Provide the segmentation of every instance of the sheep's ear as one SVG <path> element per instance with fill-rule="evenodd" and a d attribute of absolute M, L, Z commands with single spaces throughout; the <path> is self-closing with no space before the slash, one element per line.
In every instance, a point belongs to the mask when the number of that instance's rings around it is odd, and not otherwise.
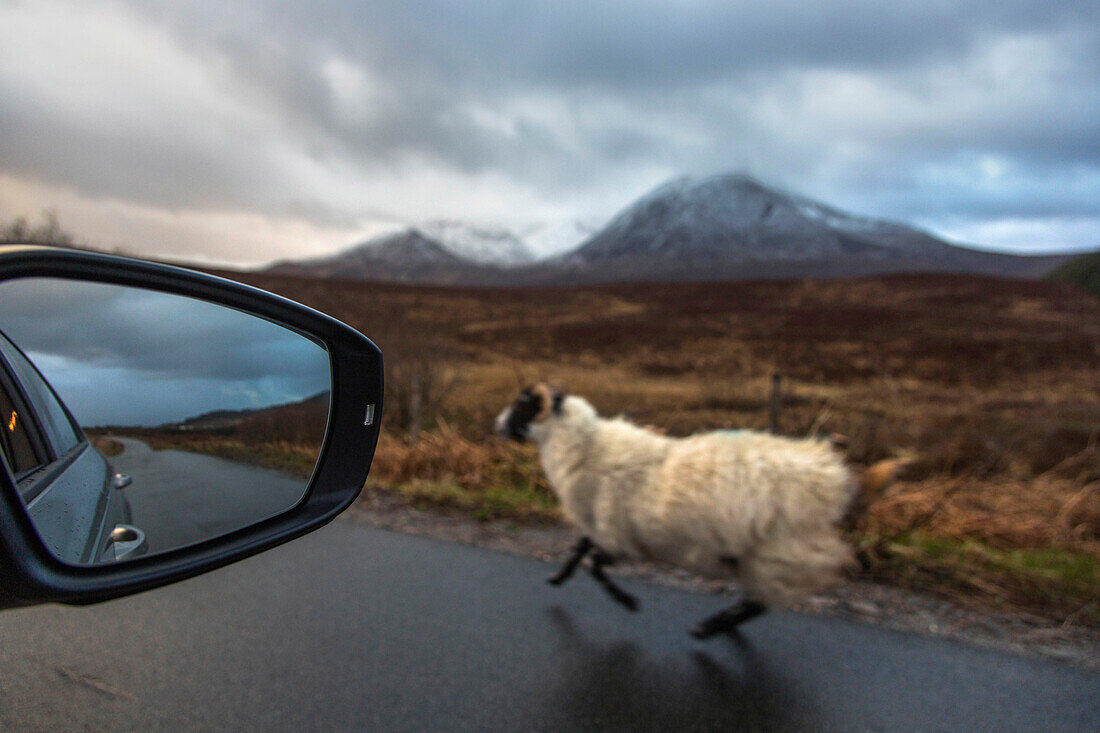
<path fill-rule="evenodd" d="M 552 398 L 551 405 L 553 413 L 560 415 L 562 412 L 562 404 L 567 392 L 565 386 L 560 383 L 552 383 L 549 385 Z"/>

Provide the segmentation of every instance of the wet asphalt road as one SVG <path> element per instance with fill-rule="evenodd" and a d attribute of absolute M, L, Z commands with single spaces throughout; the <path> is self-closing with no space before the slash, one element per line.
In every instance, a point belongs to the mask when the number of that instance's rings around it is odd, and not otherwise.
<path fill-rule="evenodd" d="M 115 470 L 131 476 L 134 482 L 123 490 L 130 504 L 134 525 L 145 532 L 151 553 L 187 546 L 255 523 L 292 507 L 300 500 L 305 490 L 306 482 L 269 470 L 206 455 L 176 450 L 154 451 L 145 443 L 134 438 L 115 438 L 125 447 L 121 454 L 109 459 Z"/>
<path fill-rule="evenodd" d="M 543 583 L 552 568 L 535 560 L 382 531 L 340 520 L 310 536 L 213 573 L 145 594 L 86 608 L 48 606 L 0 613 L 0 730 L 139 729 L 272 730 L 1004 730 L 1096 730 L 1100 716 L 1100 674 L 832 619 L 788 613 L 771 613 L 745 626 L 741 640 L 692 641 L 684 632 L 689 623 L 716 609 L 718 599 L 627 579 L 622 584 L 641 598 L 642 612 L 632 615 L 613 605 L 585 575 L 557 590 Z"/>

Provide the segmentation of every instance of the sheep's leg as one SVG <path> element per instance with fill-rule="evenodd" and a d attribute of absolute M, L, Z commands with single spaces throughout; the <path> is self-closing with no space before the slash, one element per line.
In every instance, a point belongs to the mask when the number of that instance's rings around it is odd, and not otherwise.
<path fill-rule="evenodd" d="M 739 625 L 765 612 L 768 608 L 757 601 L 749 600 L 743 600 L 726 609 L 703 620 L 689 631 L 692 636 L 699 639 L 705 639 L 717 634 L 735 630 Z"/>
<path fill-rule="evenodd" d="M 617 586 L 605 573 L 603 569 L 604 566 L 614 564 L 614 558 L 603 550 L 597 547 L 593 555 L 589 571 L 592 576 L 611 596 L 617 602 L 629 610 L 634 612 L 639 608 L 637 599 Z"/>
<path fill-rule="evenodd" d="M 555 586 L 560 585 L 566 580 L 571 577 L 577 567 L 594 546 L 591 540 L 587 537 L 581 537 L 577 542 L 573 549 L 573 553 L 559 570 L 547 580 L 548 583 Z"/>

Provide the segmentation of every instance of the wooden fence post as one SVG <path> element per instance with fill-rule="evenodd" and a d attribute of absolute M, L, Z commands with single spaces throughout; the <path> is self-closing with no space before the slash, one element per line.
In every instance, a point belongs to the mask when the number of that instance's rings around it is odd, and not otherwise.
<path fill-rule="evenodd" d="M 771 390 L 768 413 L 768 431 L 773 434 L 779 434 L 779 415 L 782 401 L 781 382 L 781 373 L 777 371 L 772 374 Z"/>

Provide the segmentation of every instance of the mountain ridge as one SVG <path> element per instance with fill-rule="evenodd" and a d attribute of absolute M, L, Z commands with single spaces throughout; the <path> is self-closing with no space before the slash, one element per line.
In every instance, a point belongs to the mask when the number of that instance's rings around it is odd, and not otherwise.
<path fill-rule="evenodd" d="M 957 272 L 1019 277 L 1040 277 L 1067 260 L 1071 255 L 1024 256 L 985 252 L 948 243 L 928 233 L 900 223 L 850 214 L 803 196 L 777 191 L 744 174 L 735 173 L 703 178 L 679 177 L 660 185 L 621 210 L 603 226 L 567 252 L 539 260 L 530 259 L 531 249 L 508 230 L 477 228 L 452 221 L 421 228 L 415 226 L 366 241 L 330 257 L 274 264 L 268 272 L 444 284 L 497 285 L 742 279 L 868 275 L 896 272 Z M 509 251 L 494 259 L 486 253 L 494 241 Z"/>
<path fill-rule="evenodd" d="M 778 192 L 743 174 L 729 174 L 702 179 L 679 177 L 651 191 L 623 210 L 572 254 L 574 259 L 592 261 L 622 256 L 643 256 L 673 259 L 686 257 L 704 260 L 816 259 L 850 255 L 887 257 L 891 252 L 941 254 L 957 248 L 918 230 L 889 222 L 850 215 L 810 199 Z"/>

